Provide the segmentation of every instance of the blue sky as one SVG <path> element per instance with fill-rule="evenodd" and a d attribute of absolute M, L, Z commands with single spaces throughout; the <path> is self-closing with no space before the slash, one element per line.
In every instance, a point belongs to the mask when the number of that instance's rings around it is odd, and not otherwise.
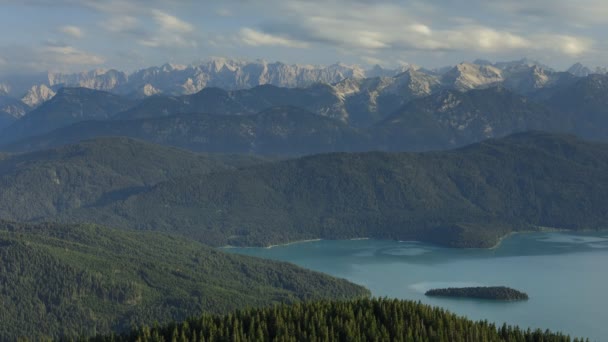
<path fill-rule="evenodd" d="M 428 67 L 437 67 L 480 58 L 492 60 L 509 60 L 528 57 L 562 69 L 578 61 L 591 66 L 605 66 L 608 55 L 608 44 L 605 36 L 608 31 L 608 0 L 516 0 L 508 1 L 490 0 L 380 1 L 362 0 L 226 0 L 222 1 L 94 0 L 0 0 L 0 73 L 32 71 L 80 71 L 95 68 L 113 68 L 128 71 L 169 62 L 186 64 L 216 56 L 223 57 L 315 64 L 330 64 L 338 61 L 363 65 L 381 64 L 388 67 L 404 63 L 412 63 Z"/>

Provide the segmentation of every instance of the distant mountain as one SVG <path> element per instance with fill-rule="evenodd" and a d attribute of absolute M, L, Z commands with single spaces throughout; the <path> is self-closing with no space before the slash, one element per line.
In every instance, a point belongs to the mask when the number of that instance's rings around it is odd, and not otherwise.
<path fill-rule="evenodd" d="M 0 96 L 0 130 L 8 126 L 18 119 L 25 115 L 29 110 L 28 106 L 23 103 L 17 99 L 7 96 Z"/>
<path fill-rule="evenodd" d="M 559 88 L 546 100 L 546 104 L 551 107 L 554 111 L 563 113 L 569 116 L 571 121 L 572 127 L 569 131 L 589 139 L 608 140 L 608 74 L 592 74 L 568 86 Z"/>
<path fill-rule="evenodd" d="M 290 65 L 278 62 L 270 63 L 263 61 L 251 62 L 217 58 L 202 63 L 185 66 L 166 64 L 160 67 L 154 67 L 141 70 L 129 76 L 128 84 L 120 87 L 119 91 L 124 94 L 139 90 L 146 85 L 150 85 L 165 94 L 178 95 L 195 93 L 207 87 L 215 87 L 229 90 L 246 89 L 261 85 L 272 85 L 282 87 L 305 87 L 317 83 L 334 83 L 350 77 L 358 78 L 366 76 L 364 70 L 356 66 L 350 66 L 342 64 L 335 64 L 327 67 L 303 65 Z"/>
<path fill-rule="evenodd" d="M 4 285 L 0 295 L 0 339 L 4 341 L 28 340 L 80 340 L 100 334 L 120 333 L 141 325 L 166 324 L 205 313 L 214 314 L 226 314 L 235 310 L 325 299 L 341 300 L 369 296 L 369 291 L 351 283 L 284 263 L 224 253 L 187 239 L 162 234 L 129 232 L 90 225 L 67 225 L 53 224 L 27 225 L 0 221 L 0 282 Z"/>
<path fill-rule="evenodd" d="M 259 113 L 245 116 L 201 114 L 184 114 L 161 117 L 130 120 L 96 121 L 81 122 L 46 134 L 9 145 L 5 150 L 28 151 L 53 147 L 101 136 L 125 136 L 165 145 L 175 146 L 195 151 L 226 153 L 250 153 L 266 155 L 297 155 L 341 151 L 357 151 L 364 150 L 373 146 L 365 132 L 351 127 L 342 122 L 323 117 L 296 107 L 274 107 Z"/>
<path fill-rule="evenodd" d="M 593 69 L 587 67 L 580 63 L 576 63 L 570 67 L 567 71 L 569 73 L 575 76 L 580 77 L 584 77 L 588 76 L 592 74 L 607 74 L 608 72 L 608 68 L 597 67 Z"/>
<path fill-rule="evenodd" d="M 518 93 L 526 93 L 546 87 L 551 87 L 567 75 L 585 76 L 589 74 L 584 67 L 578 72 L 574 66 L 569 72 L 558 72 L 539 62 L 527 59 L 505 62 L 492 62 L 479 59 L 471 63 L 467 62 L 433 71 L 412 65 L 403 65 L 393 69 L 376 65 L 367 70 L 355 65 L 336 64 L 328 66 L 321 66 L 286 64 L 280 62 L 270 63 L 263 61 L 250 62 L 223 58 L 216 58 L 189 65 L 167 64 L 157 67 L 145 68 L 130 74 L 114 70 L 94 70 L 87 72 L 71 74 L 49 73 L 42 75 L 20 76 L 7 76 L 2 79 L 0 91 L 14 97 L 22 97 L 31 87 L 44 85 L 56 91 L 62 87 L 82 87 L 110 92 L 131 97 L 140 98 L 161 94 L 172 96 L 190 95 L 207 88 L 220 88 L 226 90 L 248 89 L 261 85 L 270 85 L 289 88 L 304 88 L 319 83 L 332 84 L 339 83 L 347 79 L 379 78 L 390 78 L 411 70 L 425 75 L 428 84 L 428 78 L 442 78 L 442 88 L 458 89 L 462 91 L 501 84 Z M 598 73 L 605 69 L 597 68 L 593 73 Z"/>
<path fill-rule="evenodd" d="M 10 86 L 8 84 L 4 83 L 0 83 L 0 96 L 8 96 L 10 92 Z"/>
<path fill-rule="evenodd" d="M 594 72 L 589 68 L 585 66 L 580 63 L 576 63 L 570 67 L 567 71 L 575 76 L 580 77 L 585 77 Z"/>
<path fill-rule="evenodd" d="M 87 72 L 72 74 L 52 73 L 48 73 L 48 85 L 56 89 L 64 87 L 79 87 L 105 91 L 111 91 L 126 83 L 129 76 L 123 72 L 115 70 L 108 70 L 98 69 Z"/>
<path fill-rule="evenodd" d="M 254 114 L 266 109 L 278 106 L 290 106 L 299 107 L 327 117 L 348 121 L 348 115 L 343 107 L 340 99 L 330 85 L 319 84 L 306 88 L 281 88 L 269 85 L 259 86 L 249 89 L 232 91 L 228 91 L 217 88 L 206 88 L 195 94 L 178 97 L 172 97 L 156 96 L 145 99 L 129 110 L 119 114 L 114 118 L 123 119 L 151 118 L 183 113 L 209 113 L 225 115 L 247 115 Z"/>
<path fill-rule="evenodd" d="M 442 83 L 448 87 L 461 91 L 465 91 L 481 87 L 485 87 L 500 84 L 504 79 L 501 70 L 490 65 L 478 65 L 470 63 L 461 63 L 442 75 L 441 79 Z"/>
<path fill-rule="evenodd" d="M 495 137 L 502 137 L 517 132 L 542 129 L 555 132 L 567 131 L 572 127 L 572 123 L 564 120 L 564 117 L 544 106 L 533 102 L 523 96 L 514 93 L 502 87 L 489 88 L 462 92 L 451 90 L 445 90 L 426 97 L 411 101 L 371 129 L 372 134 L 383 150 L 397 150 L 420 151 L 461 146 Z"/>
<path fill-rule="evenodd" d="M 55 96 L 56 92 L 44 85 L 37 85 L 39 86 L 34 86 L 30 89 L 26 95 L 21 98 L 22 102 L 32 108 L 37 107 L 43 103 L 49 100 Z"/>
<path fill-rule="evenodd" d="M 101 119 L 107 119 L 117 113 L 128 109 L 133 103 L 132 101 L 120 96 L 105 92 L 83 88 L 61 88 L 53 98 L 28 114 L 20 118 L 0 133 L 0 142 L 7 142 L 25 137 L 34 136 L 45 133 L 57 128 L 73 123 L 86 120 Z"/>
<path fill-rule="evenodd" d="M 193 94 L 205 88 L 214 87 L 229 90 L 247 89 L 260 85 L 271 85 L 290 88 L 305 87 L 318 83 L 335 83 L 348 78 L 365 78 L 365 70 L 358 66 L 352 66 L 339 63 L 328 66 L 321 66 L 286 64 L 280 62 L 270 63 L 263 61 L 250 62 L 220 58 L 216 58 L 191 65 L 166 64 L 159 67 L 146 68 L 129 74 L 115 70 L 105 70 L 101 69 L 72 74 L 50 73 L 34 77 L 6 76 L 1 83 L 7 95 L 22 97 L 31 87 L 44 85 L 55 90 L 64 87 L 81 87 L 112 92 L 118 94 L 136 97 L 145 97 L 161 93 L 174 96 Z M 395 75 L 397 71 L 380 69 L 376 70 L 384 75 Z"/>
<path fill-rule="evenodd" d="M 368 126 L 381 120 L 404 104 L 413 99 L 429 95 L 441 87 L 439 77 L 411 68 L 393 77 L 380 77 L 364 79 L 347 79 L 333 85 L 334 91 L 343 103 L 344 110 L 347 114 L 348 122 L 356 126 Z"/>
<path fill-rule="evenodd" d="M 4 159 L 1 164 L 8 166 L 0 186 L 0 214 L 11 219 L 99 223 L 123 228 L 170 231 L 213 245 L 266 245 L 303 239 L 324 238 L 336 239 L 362 237 L 421 240 L 456 247 L 489 247 L 510 231 L 552 227 L 577 230 L 602 228 L 607 220 L 608 192 L 608 145 L 584 142 L 572 136 L 532 132 L 486 141 L 453 151 L 424 153 L 349 153 L 326 154 L 244 167 L 237 170 L 178 176 L 147 186 L 143 183 L 119 181 L 126 174 L 137 174 L 168 167 L 182 173 L 195 168 L 157 158 L 157 166 L 139 165 L 133 156 L 146 159 L 144 151 L 117 153 L 110 160 L 102 154 L 93 154 L 89 161 L 78 162 L 80 154 L 71 152 L 57 161 L 44 161 L 54 151 L 47 151 Z M 115 149 L 101 145 L 98 150 L 110 155 Z"/>

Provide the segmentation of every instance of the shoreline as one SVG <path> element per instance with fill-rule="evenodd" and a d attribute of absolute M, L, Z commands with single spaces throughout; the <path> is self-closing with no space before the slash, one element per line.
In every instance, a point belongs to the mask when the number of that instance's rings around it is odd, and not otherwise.
<path fill-rule="evenodd" d="M 585 233 L 586 232 L 595 232 L 598 230 L 585 230 L 573 231 L 566 229 L 547 227 L 538 227 L 534 230 L 511 231 L 500 237 L 495 244 L 489 247 L 471 247 L 467 248 L 453 247 L 448 247 L 440 245 L 435 246 L 446 248 L 467 249 L 478 249 L 493 250 L 499 248 L 504 241 L 505 240 L 517 234 L 543 233 L 560 232 Z M 326 239 L 318 238 L 308 239 L 294 241 L 285 243 L 273 244 L 265 246 L 240 246 L 228 245 L 217 247 L 223 249 L 240 248 L 260 248 L 269 249 L 277 247 L 287 246 L 297 244 L 322 241 Z M 358 238 L 342 239 L 338 239 L 336 240 L 353 241 L 371 240 L 371 237 L 356 237 Z M 388 239 L 397 242 L 410 242 L 423 243 L 436 245 L 432 243 L 419 240 L 396 240 Z M 608 231 L 608 230 L 599 230 L 602 231 Z"/>
<path fill-rule="evenodd" d="M 585 230 L 576 231 L 572 231 L 567 229 L 556 228 L 550 227 L 544 227 L 538 226 L 536 230 L 530 230 L 512 231 L 500 237 L 496 243 L 493 247 L 486 248 L 490 250 L 497 249 L 501 245 L 504 240 L 517 234 L 541 233 L 562 232 L 571 232 L 575 233 L 586 232 Z"/>
<path fill-rule="evenodd" d="M 314 239 L 299 240 L 295 241 L 281 244 L 277 244 L 269 245 L 261 248 L 270 249 L 276 247 L 287 246 L 297 244 L 313 242 L 322 241 L 322 239 L 318 238 Z"/>

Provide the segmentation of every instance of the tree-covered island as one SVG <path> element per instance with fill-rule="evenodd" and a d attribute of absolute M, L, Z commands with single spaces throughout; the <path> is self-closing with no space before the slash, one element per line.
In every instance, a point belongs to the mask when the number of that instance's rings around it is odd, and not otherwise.
<path fill-rule="evenodd" d="M 527 294 L 523 292 L 510 288 L 502 286 L 495 286 L 491 287 L 472 287 L 454 288 L 432 289 L 425 293 L 426 296 L 452 297 L 484 299 L 490 300 L 513 301 L 528 300 L 529 298 Z"/>

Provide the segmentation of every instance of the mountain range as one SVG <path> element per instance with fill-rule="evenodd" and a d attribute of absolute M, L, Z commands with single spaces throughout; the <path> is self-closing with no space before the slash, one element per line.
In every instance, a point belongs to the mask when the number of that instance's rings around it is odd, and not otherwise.
<path fill-rule="evenodd" d="M 535 61 L 524 59 L 518 61 L 493 63 L 483 60 L 477 60 L 471 63 L 464 62 L 452 67 L 447 67 L 430 70 L 411 65 L 403 65 L 397 68 L 384 68 L 378 65 L 366 70 L 360 66 L 337 63 L 329 66 L 301 65 L 276 62 L 256 61 L 252 62 L 222 58 L 215 58 L 189 65 L 167 64 L 146 68 L 130 73 L 114 70 L 97 69 L 86 72 L 70 74 L 54 73 L 31 75 L 5 75 L 0 81 L 0 95 L 10 96 L 21 99 L 30 106 L 36 106 L 49 99 L 53 94 L 44 88 L 56 91 L 62 87 L 81 87 L 112 92 L 118 94 L 139 98 L 158 94 L 173 95 L 183 95 L 192 94 L 208 87 L 214 87 L 230 90 L 246 89 L 261 85 L 272 85 L 280 87 L 307 87 L 316 83 L 334 84 L 347 79 L 380 78 L 390 78 L 412 69 L 423 74 L 434 83 L 439 82 L 445 87 L 450 87 L 461 90 L 487 86 L 500 83 L 509 88 L 524 92 L 528 92 L 564 81 L 572 76 L 583 77 L 593 74 L 605 74 L 608 70 L 600 67 L 592 69 L 577 63 L 564 72 L 558 72 L 547 66 Z"/>
<path fill-rule="evenodd" d="M 206 88 L 192 95 L 172 96 L 157 95 L 141 100 L 135 100 L 111 93 L 83 88 L 62 88 L 53 99 L 17 119 L 5 114 L 5 127 L 0 133 L 0 151 L 30 151 L 102 136 L 125 136 L 201 152 L 222 152 L 288 156 L 328 152 L 381 150 L 390 151 L 424 151 L 459 147 L 487 139 L 530 130 L 571 133 L 587 139 L 608 141 L 608 75 L 591 75 L 525 95 L 500 85 L 464 91 L 435 88 L 436 84 L 412 69 L 394 77 L 343 81 L 334 85 L 319 84 L 304 88 L 283 88 L 267 85 L 246 89 L 229 91 L 216 88 Z"/>

